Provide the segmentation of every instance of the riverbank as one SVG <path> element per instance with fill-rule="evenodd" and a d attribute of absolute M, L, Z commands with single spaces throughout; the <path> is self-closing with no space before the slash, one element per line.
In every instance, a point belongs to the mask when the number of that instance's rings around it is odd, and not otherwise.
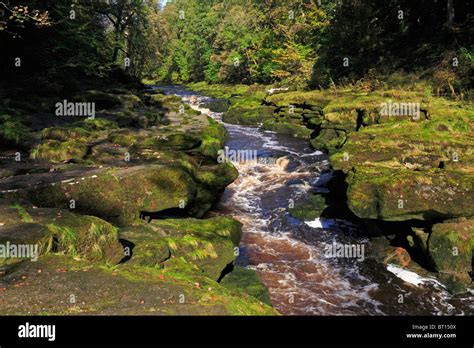
<path fill-rule="evenodd" d="M 306 92 L 294 91 L 279 91 L 271 95 L 265 86 L 241 86 L 233 92 L 228 86 L 208 85 L 200 83 L 188 86 L 211 96 L 230 100 L 222 120 L 231 123 L 258 126 L 262 129 L 307 139 L 315 149 L 320 149 L 329 153 L 331 165 L 335 172 L 332 195 L 314 195 L 300 207 L 293 210 L 296 217 L 313 210 L 317 217 L 335 211 L 345 212 L 343 216 L 363 224 L 373 246 L 371 251 L 379 262 L 390 264 L 428 276 L 437 277 L 452 293 L 462 293 L 472 286 L 472 253 L 474 242 L 474 225 L 472 205 L 474 201 L 473 144 L 474 109 L 471 102 L 453 101 L 431 95 L 424 84 L 367 90 L 353 88 Z M 348 202 L 345 207 L 335 209 L 334 204 L 342 200 Z M 234 116 L 236 110 L 240 115 L 239 119 Z"/>
<path fill-rule="evenodd" d="M 462 270 L 450 273 L 436 271 L 424 256 L 433 254 L 416 239 L 432 226 L 432 233 L 452 237 L 453 231 L 467 231 L 460 246 L 470 238 L 469 220 L 449 221 L 411 218 L 408 208 L 399 218 L 366 217 L 350 205 L 350 176 L 361 165 L 380 165 L 391 179 L 398 168 L 419 173 L 430 168 L 403 168 L 392 160 L 369 163 L 362 157 L 351 163 L 351 156 L 378 153 L 378 148 L 359 141 L 357 153 L 344 154 L 343 148 L 352 144 L 351 139 L 369 132 L 367 138 L 373 141 L 386 139 L 385 127 L 391 126 L 401 130 L 430 125 L 429 121 L 441 121 L 430 112 L 428 120 L 398 120 L 358 126 L 359 117 L 350 112 L 327 113 L 317 104 L 324 98 L 317 92 L 287 92 L 265 97 L 262 106 L 275 108 L 271 114 L 273 122 L 283 123 L 280 113 L 288 111 L 288 117 L 298 115 L 300 123 L 293 125 L 311 131 L 309 138 L 289 133 L 279 139 L 254 127 L 271 118 L 250 126 L 223 125 L 198 111 L 209 109 L 223 111 L 231 109 L 236 96 L 241 103 L 257 88 L 262 92 L 264 87 L 239 86 L 233 96 L 229 86 L 215 99 L 200 98 L 200 107 L 186 106 L 194 92 L 187 91 L 185 101 L 172 94 L 181 90 L 174 87 L 166 95 L 157 90 L 145 89 L 123 96 L 125 90 L 84 92 L 88 98 L 97 97 L 96 103 L 109 103 L 100 109 L 94 120 L 63 119 L 51 116 L 50 120 L 61 124 L 43 124 L 18 143 L 4 150 L 1 188 L 4 225 L 0 226 L 4 240 L 40 244 L 42 252 L 38 263 L 9 261 L 3 264 L 1 300 L 8 314 L 34 313 L 157 314 L 278 314 L 268 304 L 272 301 L 283 314 L 388 314 L 415 313 L 409 302 L 401 307 L 390 305 L 390 294 L 395 298 L 400 285 L 386 274 L 385 267 L 402 279 L 414 278 L 411 270 L 424 277 L 420 282 L 437 278 L 453 293 L 463 293 L 469 284 Z M 403 289 L 418 302 L 417 313 L 466 313 L 465 297 L 449 298 L 447 308 L 442 304 L 446 295 L 434 289 Z M 229 129 L 233 136 L 228 146 L 240 150 L 256 146 L 264 158 L 281 159 L 273 172 L 264 161 L 254 167 L 239 164 L 240 179 L 232 165 L 217 162 L 217 152 L 228 140 Z M 339 242 L 365 245 L 367 261 L 362 265 L 330 262 L 318 256 L 320 247 L 333 241 L 336 233 Z M 317 131 L 333 125 L 336 118 L 348 127 L 342 148 L 319 148 L 328 152 L 331 166 L 337 169 L 329 180 L 325 156 L 301 145 L 315 142 Z M 460 144 L 464 143 L 471 128 L 459 127 L 466 132 L 446 132 Z M 161 221 L 158 211 L 171 208 L 176 215 L 183 206 L 183 217 L 170 216 Z M 23 160 L 12 165 L 15 146 L 20 149 Z M 320 122 L 321 127 L 313 130 L 304 122 L 311 119 Z M 348 221 L 364 226 L 361 235 L 354 235 L 354 228 Z M 296 228 L 287 212 L 305 222 Z M 460 111 L 457 125 L 471 124 Z M 138 219 L 141 211 L 146 218 L 155 218 L 149 224 Z M 218 199 L 225 188 L 233 198 Z M 56 284 L 43 292 L 50 277 Z M 30 301 L 32 293 L 41 293 L 37 301 Z M 87 284 L 87 291 L 77 291 L 79 284 Z M 208 212 L 219 201 L 217 214 Z M 237 210 L 233 215 L 242 225 L 229 217 L 229 211 Z M 352 166 L 336 168 L 338 161 Z M 20 308 L 19 303 L 30 303 L 31 307 Z M 366 98 L 362 98 L 355 106 L 362 107 Z M 297 200 L 289 205 L 295 189 Z M 217 117 L 230 121 L 225 112 Z M 84 301 L 77 305 L 77 292 Z M 271 297 L 261 280 L 271 289 Z M 315 188 L 307 192 L 316 178 Z M 263 209 L 253 203 L 264 202 Z M 465 256 L 460 265 L 466 267 Z M 353 196 L 353 203 L 361 199 Z"/>
<path fill-rule="evenodd" d="M 241 223 L 226 217 L 203 218 L 225 189 L 239 174 L 231 164 L 217 162 L 217 151 L 223 147 L 226 139 L 226 129 L 207 116 L 193 110 L 179 98 L 153 89 L 108 88 L 103 90 L 87 90 L 69 98 L 72 103 L 93 103 L 95 115 L 55 115 L 53 99 L 44 101 L 44 107 L 40 113 L 3 104 L 2 115 L 22 115 L 20 124 L 3 123 L 0 186 L 0 245 L 38 245 L 39 259 L 33 262 L 27 255 L 10 254 L 0 262 L 0 306 L 3 314 L 71 314 L 256 315 L 279 314 L 270 306 L 266 289 L 251 270 L 230 267 L 236 257 L 241 234 Z M 151 219 L 150 223 L 139 218 Z"/>

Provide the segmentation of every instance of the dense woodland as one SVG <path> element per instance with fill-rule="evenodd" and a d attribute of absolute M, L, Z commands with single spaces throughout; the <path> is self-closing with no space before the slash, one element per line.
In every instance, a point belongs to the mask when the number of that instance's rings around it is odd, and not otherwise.
<path fill-rule="evenodd" d="M 165 3 L 154 0 L 83 1 L 26 0 L 0 2 L 1 83 L 4 88 L 14 82 L 16 86 L 47 94 L 54 94 L 76 89 L 88 80 L 93 83 L 103 79 L 133 77 L 176 83 L 203 81 L 211 83 L 255 83 L 289 85 L 296 88 L 323 88 L 331 85 L 354 83 L 364 78 L 381 79 L 395 72 L 413 73 L 429 80 L 442 92 L 457 95 L 473 86 L 474 46 L 474 20 L 469 1 L 443 0 L 349 0 L 345 1 L 319 0 L 175 0 Z M 21 59 L 21 67 L 15 67 L 16 57 Z"/>

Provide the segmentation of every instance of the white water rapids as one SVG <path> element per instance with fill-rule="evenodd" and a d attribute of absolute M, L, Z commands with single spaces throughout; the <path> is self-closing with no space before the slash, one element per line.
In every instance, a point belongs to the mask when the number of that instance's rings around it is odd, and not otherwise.
<path fill-rule="evenodd" d="M 256 270 L 260 278 L 269 290 L 273 305 L 284 315 L 353 315 L 474 314 L 474 299 L 470 296 L 452 297 L 438 281 L 398 270 L 395 266 L 386 267 L 375 262 L 330 258 L 325 257 L 323 245 L 329 244 L 336 240 L 348 243 L 359 243 L 369 247 L 369 241 L 357 236 L 356 229 L 350 222 L 321 219 L 305 222 L 291 217 L 287 211 L 290 201 L 294 201 L 311 191 L 325 191 L 324 183 L 332 176 L 325 155 L 310 148 L 305 140 L 293 139 L 251 127 L 225 124 L 229 133 L 228 148 L 236 150 L 257 150 L 259 157 L 280 158 L 277 164 L 255 163 L 234 163 L 240 174 L 238 179 L 227 188 L 214 212 L 235 218 L 243 223 L 243 236 L 240 247 L 241 253 L 237 263 Z M 221 122 L 221 115 L 201 106 L 211 98 L 197 96 L 193 98 L 193 108 Z M 189 105 L 194 93 L 179 87 L 160 86 L 165 92 L 179 95 Z M 405 302 L 399 303 L 400 293 L 404 296 Z"/>

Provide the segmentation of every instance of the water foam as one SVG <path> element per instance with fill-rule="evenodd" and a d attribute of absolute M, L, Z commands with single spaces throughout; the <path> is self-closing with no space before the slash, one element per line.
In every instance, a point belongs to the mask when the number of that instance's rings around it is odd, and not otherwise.
<path fill-rule="evenodd" d="M 315 173 L 303 165 L 292 172 L 275 165 L 235 163 L 240 175 L 238 179 L 226 189 L 218 208 L 242 222 L 244 233 L 241 243 L 241 248 L 248 260 L 248 267 L 254 269 L 268 288 L 275 307 L 285 314 L 320 314 L 327 315 L 386 314 L 385 309 L 388 304 L 379 302 L 381 287 L 391 286 L 398 293 L 412 294 L 413 290 L 398 285 L 389 278 L 380 284 L 361 274 L 360 263 L 337 260 L 323 257 L 321 244 L 340 236 L 342 230 L 354 228 L 351 224 L 343 221 L 318 218 L 312 221 L 304 221 L 301 226 L 309 230 L 310 240 L 303 240 L 295 234 L 295 227 L 288 229 L 273 227 L 277 221 L 282 221 L 287 214 L 286 208 L 276 207 L 264 208 L 263 198 L 281 190 L 289 180 L 302 179 L 302 184 L 291 185 L 291 198 L 296 198 L 306 193 L 312 187 L 320 192 L 325 190 L 322 185 L 332 176 L 326 173 L 315 178 Z M 465 314 L 449 303 L 453 298 L 436 279 L 424 278 L 413 272 L 401 269 L 394 265 L 388 265 L 387 270 L 396 277 L 416 287 L 418 294 L 424 301 L 421 305 L 429 307 L 429 312 L 435 314 Z M 303 158 L 309 162 L 318 162 L 320 166 L 327 166 L 329 161 L 317 157 L 323 154 L 319 151 L 307 151 L 302 153 L 280 143 L 275 132 L 262 132 L 257 128 L 237 125 L 225 124 L 232 139 L 249 139 L 248 143 L 258 143 L 262 150 L 271 153 L 279 153 L 277 157 L 291 156 L 304 162 Z M 197 96 L 198 105 L 191 105 L 192 108 L 208 115 L 218 121 L 222 122 L 222 114 L 200 107 L 199 103 L 208 102 L 211 98 Z M 474 309 L 474 301 L 461 297 L 458 301 L 468 308 Z M 188 103 L 193 92 L 180 92 L 179 94 Z M 315 187 L 315 183 L 319 183 L 320 187 Z"/>

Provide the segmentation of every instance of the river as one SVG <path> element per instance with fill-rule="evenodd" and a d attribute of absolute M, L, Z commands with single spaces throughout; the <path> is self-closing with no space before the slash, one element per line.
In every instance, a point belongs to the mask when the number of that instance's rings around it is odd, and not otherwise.
<path fill-rule="evenodd" d="M 269 290 L 273 305 L 284 315 L 451 315 L 474 314 L 474 299 L 471 293 L 451 297 L 442 284 L 431 278 L 424 278 L 412 273 L 380 264 L 371 259 L 359 260 L 355 258 L 328 258 L 325 254 L 325 247 L 334 242 L 339 243 L 363 245 L 367 251 L 370 247 L 370 240 L 361 237 L 360 228 L 349 221 L 323 219 L 312 221 L 302 221 L 288 215 L 288 205 L 305 195 L 326 190 L 325 184 L 332 175 L 326 155 L 311 148 L 307 140 L 298 139 L 260 130 L 254 127 L 226 124 L 229 135 L 226 146 L 231 150 L 257 151 L 259 161 L 233 163 L 239 171 L 239 178 L 227 188 L 213 213 L 231 216 L 243 223 L 243 232 L 237 264 L 254 269 Z M 160 90 L 182 97 L 184 102 L 190 104 L 193 94 L 198 101 L 192 107 L 221 122 L 222 114 L 206 109 L 203 105 L 213 99 L 177 86 L 157 86 Z"/>

